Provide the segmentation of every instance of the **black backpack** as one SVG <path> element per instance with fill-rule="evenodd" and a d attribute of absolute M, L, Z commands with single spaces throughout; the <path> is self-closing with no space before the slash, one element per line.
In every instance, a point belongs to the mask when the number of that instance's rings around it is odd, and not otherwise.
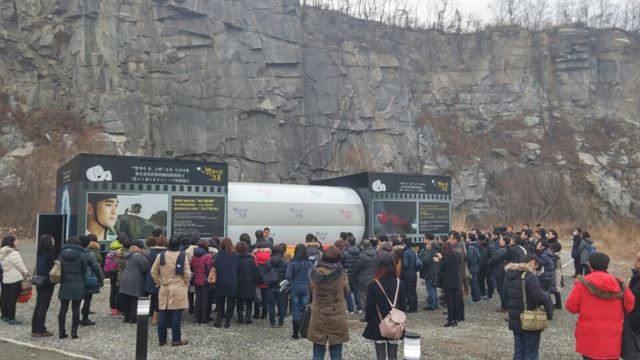
<path fill-rule="evenodd" d="M 277 271 L 273 267 L 269 261 L 264 264 L 258 266 L 260 278 L 262 283 L 270 287 L 276 287 L 279 283 L 279 276 Z"/>

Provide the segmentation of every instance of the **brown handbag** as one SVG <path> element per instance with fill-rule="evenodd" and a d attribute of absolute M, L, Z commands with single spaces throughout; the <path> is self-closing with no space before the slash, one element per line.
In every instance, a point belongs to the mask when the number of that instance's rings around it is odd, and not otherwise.
<path fill-rule="evenodd" d="M 215 262 L 213 262 L 213 265 L 209 271 L 206 281 L 210 284 L 215 284 L 217 281 L 217 271 L 215 266 Z"/>

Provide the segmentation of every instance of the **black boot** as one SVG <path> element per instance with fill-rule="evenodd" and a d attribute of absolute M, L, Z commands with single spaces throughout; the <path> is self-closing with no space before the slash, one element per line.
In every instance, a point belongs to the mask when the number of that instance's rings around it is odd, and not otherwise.
<path fill-rule="evenodd" d="M 294 320 L 293 322 L 292 320 L 293 329 L 293 333 L 292 338 L 295 339 L 299 339 L 299 322 Z"/>
<path fill-rule="evenodd" d="M 227 311 L 226 313 L 224 327 L 229 329 L 231 321 L 233 317 L 233 312 L 234 312 L 232 307 L 230 307 Z"/>
<path fill-rule="evenodd" d="M 252 306 L 250 305 L 248 306 L 247 306 L 246 310 L 245 323 L 248 324 L 252 324 L 252 315 L 251 317 L 252 311 Z"/>
<path fill-rule="evenodd" d="M 221 312 L 217 312 L 216 315 L 216 319 L 214 323 L 214 327 L 219 328 L 221 327 L 222 319 L 222 314 Z"/>
<path fill-rule="evenodd" d="M 238 323 L 241 324 L 245 323 L 244 322 L 244 306 L 242 302 L 240 301 L 238 301 L 237 310 Z"/>

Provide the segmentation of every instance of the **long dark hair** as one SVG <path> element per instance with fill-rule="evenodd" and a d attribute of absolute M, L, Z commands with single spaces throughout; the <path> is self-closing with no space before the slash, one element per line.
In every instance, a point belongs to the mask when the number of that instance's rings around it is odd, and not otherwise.
<path fill-rule="evenodd" d="M 447 242 L 445 242 L 443 246 L 442 253 L 445 255 L 454 255 L 455 253 L 455 251 L 451 243 Z"/>
<path fill-rule="evenodd" d="M 224 238 L 221 243 L 220 245 L 220 249 L 221 253 L 223 251 L 227 253 L 227 255 L 231 256 L 234 252 L 234 248 L 231 239 L 227 238 Z"/>
<path fill-rule="evenodd" d="M 294 260 L 298 260 L 303 261 L 308 259 L 306 250 L 306 246 L 303 244 L 297 244 L 294 250 Z"/>
<path fill-rule="evenodd" d="M 15 248 L 15 243 L 16 239 L 15 237 L 11 235 L 6 235 L 2 240 L 2 242 L 1 247 L 10 246 L 8 247 Z"/>
<path fill-rule="evenodd" d="M 37 255 L 41 255 L 47 253 L 52 253 L 53 251 L 53 246 L 54 238 L 49 234 L 43 234 L 43 235 L 39 237 L 38 241 L 37 250 Z"/>
<path fill-rule="evenodd" d="M 380 252 L 377 258 L 377 262 L 375 278 L 379 279 L 389 274 L 393 274 L 393 276 L 398 277 L 397 269 L 393 255 L 387 252 Z"/>

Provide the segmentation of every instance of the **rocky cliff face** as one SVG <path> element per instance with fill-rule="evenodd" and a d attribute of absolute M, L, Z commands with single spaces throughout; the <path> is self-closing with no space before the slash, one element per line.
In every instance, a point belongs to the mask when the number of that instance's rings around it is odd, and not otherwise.
<path fill-rule="evenodd" d="M 27 111 L 44 107 L 63 108 L 83 118 L 88 125 L 101 124 L 115 153 L 184 158 L 202 158 L 227 161 L 234 181 L 299 182 L 368 170 L 419 173 L 446 173 L 454 177 L 454 205 L 479 214 L 525 218 L 574 217 L 580 218 L 640 215 L 640 39 L 621 31 L 572 28 L 556 28 L 535 34 L 518 28 L 502 28 L 471 34 L 457 35 L 402 29 L 355 20 L 333 12 L 301 8 L 295 0 L 120 0 L 0 0 L 0 85 L 12 110 Z M 0 137 L 2 163 L 28 152 L 29 143 L 16 124 L 6 123 Z"/>

